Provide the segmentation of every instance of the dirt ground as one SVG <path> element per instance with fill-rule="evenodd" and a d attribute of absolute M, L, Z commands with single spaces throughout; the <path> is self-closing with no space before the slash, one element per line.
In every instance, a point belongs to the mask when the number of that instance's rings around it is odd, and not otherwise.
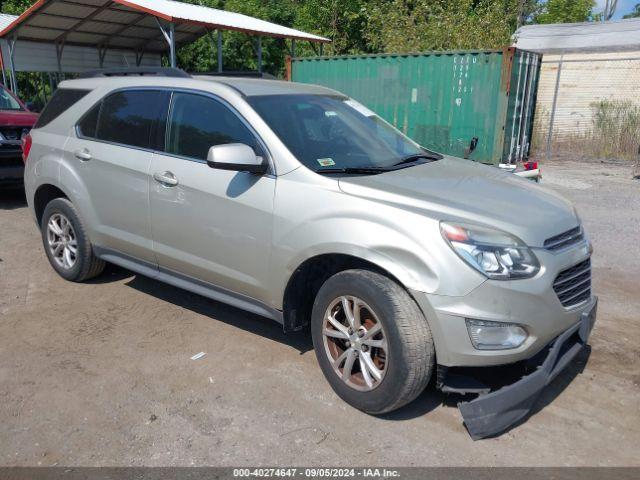
<path fill-rule="evenodd" d="M 595 291 L 600 297 L 599 318 L 592 337 L 592 351 L 549 386 L 532 417 L 498 438 L 472 442 L 463 425 L 454 400 L 428 390 L 410 406 L 378 419 L 354 410 L 337 398 L 322 377 L 309 341 L 304 334 L 284 335 L 277 324 L 112 266 L 91 284 L 70 284 L 58 277 L 48 265 L 36 229 L 20 193 L 0 192 L 0 465 L 133 466 L 205 465 L 214 466 L 320 465 L 335 466 L 493 466 L 640 465 L 640 315 L 640 181 L 630 180 L 630 169 L 612 165 L 565 163 L 544 165 L 544 184 L 575 201 L 595 247 L 594 266 Z M 198 351 L 207 353 L 202 359 L 190 360 Z"/>

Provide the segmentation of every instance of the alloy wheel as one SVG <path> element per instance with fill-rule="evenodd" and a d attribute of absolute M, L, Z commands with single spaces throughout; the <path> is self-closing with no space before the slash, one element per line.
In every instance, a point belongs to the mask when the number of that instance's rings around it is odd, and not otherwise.
<path fill-rule="evenodd" d="M 360 298 L 352 296 L 341 296 L 330 303 L 325 313 L 323 324 L 323 341 L 326 353 L 336 374 L 349 386 L 360 391 L 370 391 L 376 388 L 382 381 L 387 370 L 388 354 L 387 341 L 382 323 L 372 308 Z"/>
<path fill-rule="evenodd" d="M 60 213 L 56 213 L 51 216 L 47 225 L 47 240 L 50 253 L 56 264 L 66 270 L 72 269 L 76 263 L 77 259 L 77 247 L 78 249 L 77 239 L 72 224 L 66 216 Z"/>

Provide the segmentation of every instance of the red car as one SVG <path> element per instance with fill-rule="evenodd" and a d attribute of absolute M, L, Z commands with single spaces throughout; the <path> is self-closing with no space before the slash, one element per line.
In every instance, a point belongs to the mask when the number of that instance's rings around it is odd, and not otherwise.
<path fill-rule="evenodd" d="M 22 157 L 22 140 L 30 131 L 38 119 L 39 115 L 30 111 L 23 102 L 0 84 L 0 186 L 20 184 L 23 182 L 24 163 Z"/>

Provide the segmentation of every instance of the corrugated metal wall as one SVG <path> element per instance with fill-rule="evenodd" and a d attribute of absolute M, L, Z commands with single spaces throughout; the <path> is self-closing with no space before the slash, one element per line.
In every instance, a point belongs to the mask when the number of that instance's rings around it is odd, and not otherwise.
<path fill-rule="evenodd" d="M 527 157 L 530 149 L 536 100 L 536 89 L 540 72 L 541 55 L 520 50 L 516 50 L 512 57 L 511 72 L 509 86 L 509 98 L 506 113 L 506 120 L 504 128 L 504 143 L 502 150 L 505 163 L 512 163 L 520 161 Z"/>
<path fill-rule="evenodd" d="M 17 41 L 14 58 L 16 71 L 35 72 L 58 72 L 58 67 L 55 45 L 44 43 L 24 41 Z M 99 57 L 97 49 L 72 45 L 67 45 L 64 49 L 62 57 L 62 72 L 67 73 L 80 73 L 100 68 Z M 112 49 L 106 51 L 103 68 L 112 68 L 133 67 L 137 66 L 134 52 Z M 161 66 L 161 56 L 156 53 L 147 53 L 142 58 L 141 66 Z M 0 44 L 4 61 L 4 67 L 8 68 L 9 51 L 6 39 L 1 39 Z"/>
<path fill-rule="evenodd" d="M 300 58 L 292 60 L 291 73 L 294 81 L 324 85 L 344 93 L 364 104 L 425 147 L 444 153 L 488 163 L 518 160 L 527 155 L 534 97 L 539 55 L 508 49 L 504 51 L 475 51 L 430 53 L 410 55 L 385 55 Z M 475 136 L 479 141 L 475 151 L 468 156 L 469 145 Z"/>
<path fill-rule="evenodd" d="M 624 52 L 556 54 L 544 54 L 539 82 L 534 130 L 534 149 L 542 151 L 546 150 L 550 124 L 553 116 L 552 137 L 552 144 L 570 141 L 575 138 L 588 135 L 593 126 L 593 104 L 603 99 L 616 100 L 627 100 L 640 105 L 640 51 Z M 554 112 L 554 97 L 556 104 Z"/>

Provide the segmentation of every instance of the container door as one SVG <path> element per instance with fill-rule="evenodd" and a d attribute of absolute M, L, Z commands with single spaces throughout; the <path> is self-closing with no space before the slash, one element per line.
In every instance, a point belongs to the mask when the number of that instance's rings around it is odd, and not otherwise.
<path fill-rule="evenodd" d="M 521 161 L 528 156 L 530 145 L 530 138 L 540 64 L 540 56 L 536 53 L 517 50 L 514 55 L 511 74 L 510 88 L 505 129 L 505 139 L 503 163 L 514 164 Z"/>

